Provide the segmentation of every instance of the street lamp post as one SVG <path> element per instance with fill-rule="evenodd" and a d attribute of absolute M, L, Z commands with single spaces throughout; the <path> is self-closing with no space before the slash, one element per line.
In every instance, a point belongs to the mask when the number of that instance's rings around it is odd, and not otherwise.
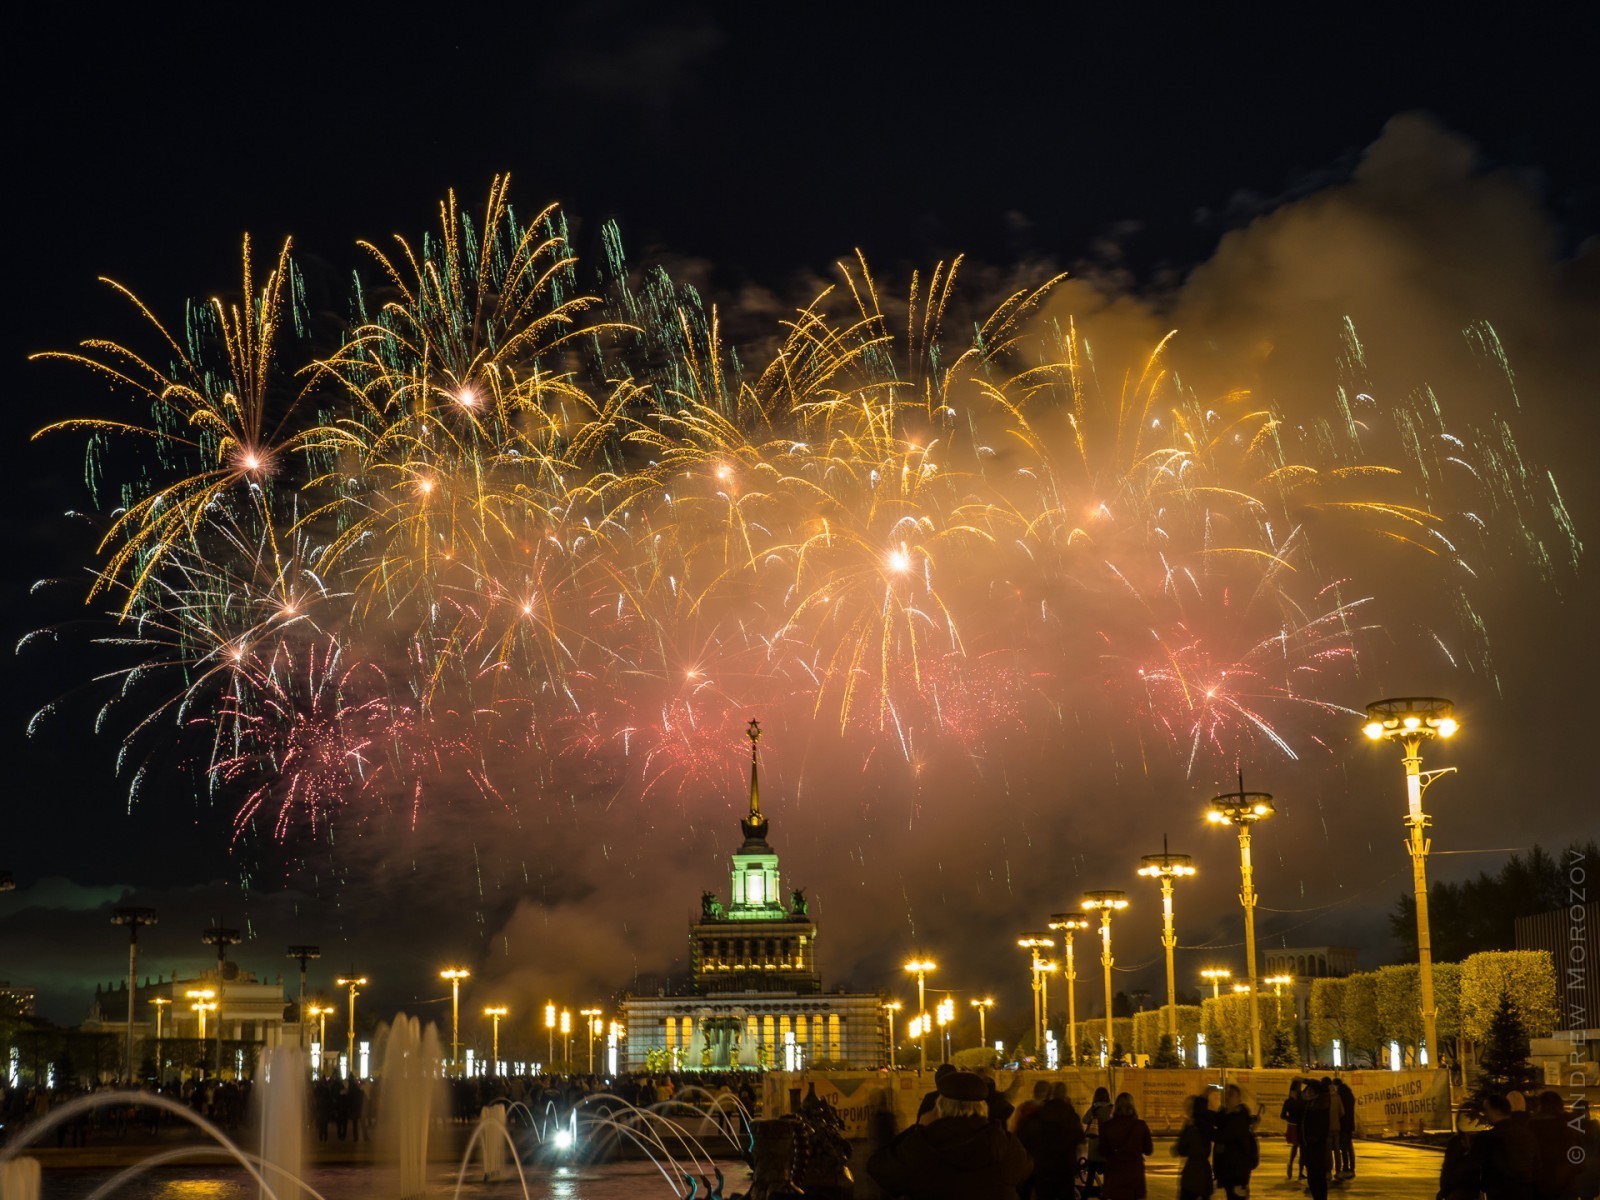
<path fill-rule="evenodd" d="M 212 988 L 186 990 L 186 997 L 192 1001 L 191 1009 L 196 1012 L 198 1019 L 198 1040 L 203 1043 L 206 1039 L 206 1013 L 217 1008 L 214 998 L 216 994 Z"/>
<path fill-rule="evenodd" d="M 447 967 L 439 972 L 441 978 L 450 982 L 452 990 L 452 1066 L 458 1076 L 461 1072 L 461 1066 L 459 1040 L 459 992 L 461 981 L 470 977 L 470 969 L 458 967 Z"/>
<path fill-rule="evenodd" d="M 1111 924 L 1113 913 L 1127 907 L 1129 903 L 1124 892 L 1119 890 L 1100 890 L 1086 893 L 1081 905 L 1085 911 L 1099 911 L 1102 948 L 1101 961 L 1104 971 L 1105 1005 L 1105 1032 L 1107 1064 L 1110 1064 L 1115 1046 L 1113 1004 L 1114 999 Z"/>
<path fill-rule="evenodd" d="M 1425 1051 L 1436 1059 L 1438 1055 L 1426 870 L 1426 859 L 1431 845 L 1427 833 L 1431 820 L 1421 807 L 1427 787 L 1441 775 L 1454 772 L 1454 768 L 1423 772 L 1420 746 L 1425 739 L 1453 737 L 1459 728 L 1451 701 L 1436 697 L 1389 698 L 1367 705 L 1367 721 L 1363 731 L 1369 739 L 1397 742 L 1403 747 L 1408 810 L 1405 822 L 1409 830 L 1407 849 L 1412 861 L 1418 937 L 1419 989 Z"/>
<path fill-rule="evenodd" d="M 150 926 L 158 923 L 155 909 L 146 907 L 120 907 L 114 910 L 112 924 L 127 926 L 130 938 L 128 986 L 125 1086 L 133 1086 L 134 1074 L 133 1056 L 136 979 L 138 943 L 138 931 L 143 926 Z"/>
<path fill-rule="evenodd" d="M 1054 940 L 1046 933 L 1028 933 L 1017 939 L 1017 946 L 1030 952 L 1030 982 L 1033 1006 L 1033 1035 L 1035 1054 L 1043 1056 L 1043 1004 L 1041 995 L 1043 970 L 1040 950 L 1054 947 Z"/>
<path fill-rule="evenodd" d="M 1214 824 L 1231 824 L 1236 827 L 1240 849 L 1241 877 L 1240 899 L 1245 913 L 1247 971 L 1251 1033 L 1251 1067 L 1259 1069 L 1261 1065 L 1261 1032 L 1258 990 L 1254 914 L 1257 897 L 1253 884 L 1253 869 L 1251 857 L 1251 829 L 1254 824 L 1275 814 L 1272 795 L 1262 792 L 1244 791 L 1241 772 L 1238 792 L 1218 795 L 1211 800 L 1206 820 Z"/>
<path fill-rule="evenodd" d="M 930 959 L 922 958 L 914 958 L 903 965 L 905 970 L 916 975 L 918 988 L 918 1014 L 921 1021 L 920 1027 L 925 1035 L 928 1023 L 925 1007 L 925 981 L 927 973 L 937 969 L 937 964 Z M 925 1037 L 919 1037 L 919 1070 L 926 1072 L 927 1065 Z"/>
<path fill-rule="evenodd" d="M 355 1047 L 355 1007 L 359 989 L 366 986 L 368 982 L 367 977 L 338 977 L 335 982 L 337 986 L 347 987 L 348 991 L 348 1015 L 347 1048 L 349 1068 L 353 1077 L 356 1070 Z"/>
<path fill-rule="evenodd" d="M 1075 967 L 1074 940 L 1076 932 L 1088 929 L 1090 925 L 1088 918 L 1081 912 L 1054 914 L 1048 924 L 1051 930 L 1061 935 L 1065 949 L 1065 975 L 1068 994 L 1068 1031 L 1069 1051 L 1066 1063 L 1076 1065 L 1078 1058 L 1076 1031 L 1075 999 L 1077 976 Z"/>
<path fill-rule="evenodd" d="M 309 961 L 320 958 L 320 947 L 313 945 L 291 945 L 287 951 L 287 957 L 298 961 L 300 967 L 299 990 L 297 1009 L 297 1021 L 299 1028 L 299 1045 L 303 1050 L 305 1043 L 306 1005 L 305 997 L 308 965 Z"/>
<path fill-rule="evenodd" d="M 217 973 L 217 1073 L 221 1078 L 224 1032 L 224 1013 L 226 953 L 229 947 L 240 944 L 242 937 L 238 930 L 215 925 L 202 933 L 202 943 L 216 947 L 218 960 Z"/>
<path fill-rule="evenodd" d="M 569 1010 L 562 1009 L 560 1016 L 560 1030 L 564 1039 L 564 1060 L 570 1072 L 571 1060 L 570 1038 L 571 1032 L 571 1014 Z"/>
<path fill-rule="evenodd" d="M 896 1046 L 894 1028 L 895 1013 L 901 1011 L 903 1007 L 902 1003 L 898 1001 L 888 1001 L 881 1006 L 887 1016 L 888 1032 L 888 1059 L 890 1069 L 897 1069 L 896 1052 Z"/>
<path fill-rule="evenodd" d="M 1162 854 L 1143 856 L 1139 875 L 1157 879 L 1161 887 L 1163 910 L 1163 925 L 1162 942 L 1165 953 L 1167 985 L 1168 1032 L 1175 1049 L 1178 1045 L 1177 1002 L 1175 975 L 1175 949 L 1177 942 L 1174 925 L 1173 896 L 1175 878 L 1194 876 L 1196 872 L 1190 855 L 1169 853 L 1164 834 Z"/>
<path fill-rule="evenodd" d="M 986 1023 L 986 1012 L 993 1007 L 995 1002 L 991 996 L 980 999 L 970 999 L 969 1004 L 976 1009 L 980 1025 L 980 1045 L 987 1048 Z"/>
<path fill-rule="evenodd" d="M 162 1060 L 163 1020 L 165 1007 L 172 1003 L 171 999 L 157 996 L 152 998 L 148 1001 L 155 1010 L 155 1039 L 156 1043 L 155 1052 L 156 1081 L 158 1088 L 164 1078 Z"/>
<path fill-rule="evenodd" d="M 598 1008 L 587 1008 L 580 1011 L 580 1015 L 586 1018 L 586 1024 L 588 1035 L 588 1073 L 592 1076 L 594 1072 L 594 1039 L 600 1028 L 601 1022 L 602 1010 Z"/>
<path fill-rule="evenodd" d="M 508 1015 L 509 1009 L 504 1006 L 493 1006 L 484 1008 L 484 1013 L 492 1019 L 492 1037 L 491 1072 L 499 1074 L 498 1041 L 498 1031 L 500 1020 Z"/>
<path fill-rule="evenodd" d="M 322 1049 L 322 1053 L 326 1054 L 326 1022 L 327 1016 L 336 1010 L 330 1005 L 324 1005 L 314 1002 L 307 1010 L 310 1015 L 318 1020 L 319 1024 L 318 1044 Z"/>
<path fill-rule="evenodd" d="M 1209 981 L 1213 989 L 1213 999 L 1218 998 L 1220 994 L 1220 986 L 1223 981 L 1231 978 L 1231 970 L 1223 968 L 1208 968 L 1200 971 L 1201 977 Z"/>
<path fill-rule="evenodd" d="M 948 1062 L 949 1058 L 949 1030 L 954 1018 L 954 1003 L 952 998 L 947 997 L 936 1006 L 937 1024 L 940 1034 L 941 1063 Z"/>

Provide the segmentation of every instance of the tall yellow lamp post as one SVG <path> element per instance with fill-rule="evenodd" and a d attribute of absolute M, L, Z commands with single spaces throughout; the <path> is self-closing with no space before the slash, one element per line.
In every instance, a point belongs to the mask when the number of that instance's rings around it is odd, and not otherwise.
<path fill-rule="evenodd" d="M 1257 895 L 1254 889 L 1251 850 L 1253 825 L 1275 814 L 1272 796 L 1268 793 L 1244 791 L 1241 773 L 1238 792 L 1213 796 L 1207 814 L 1207 820 L 1215 825 L 1230 824 L 1236 828 L 1240 850 L 1241 878 L 1240 899 L 1245 915 L 1247 970 L 1251 1035 L 1251 1067 L 1258 1069 L 1262 1066 L 1260 1020 L 1254 915 Z"/>
<path fill-rule="evenodd" d="M 1174 881 L 1178 878 L 1192 877 L 1196 872 L 1191 856 L 1184 854 L 1173 854 L 1168 851 L 1164 835 L 1161 855 L 1144 855 L 1138 875 L 1158 880 L 1161 888 L 1163 909 L 1163 924 L 1162 943 L 1164 947 L 1168 998 L 1168 1033 L 1175 1049 L 1178 1045 L 1177 1002 L 1175 975 L 1175 949 L 1177 942 L 1174 923 L 1173 897 Z"/>
<path fill-rule="evenodd" d="M 498 1032 L 501 1019 L 509 1015 L 509 1009 L 505 1006 L 492 1006 L 484 1008 L 484 1014 L 490 1017 L 492 1021 L 492 1050 L 490 1071 L 499 1074 L 498 1037 Z"/>
<path fill-rule="evenodd" d="M 929 1024 L 925 1007 L 925 982 L 927 974 L 937 969 L 937 965 L 933 960 L 919 957 L 904 963 L 904 969 L 916 976 L 918 988 L 918 1015 L 921 1020 L 921 1028 L 925 1034 Z M 927 1065 L 925 1037 L 919 1037 L 919 1070 L 926 1071 Z"/>
<path fill-rule="evenodd" d="M 1101 960 L 1104 971 L 1106 1060 L 1109 1065 L 1115 1047 L 1113 1006 L 1114 1002 L 1112 941 L 1111 926 L 1113 913 L 1126 908 L 1129 903 L 1124 892 L 1119 890 L 1100 890 L 1086 893 L 1081 906 L 1086 911 L 1098 911 L 1100 918 L 1100 932 L 1102 945 Z"/>
<path fill-rule="evenodd" d="M 1068 991 L 1068 1054 L 1065 1061 L 1070 1065 L 1077 1064 L 1078 1052 L 1076 1029 L 1075 1000 L 1077 976 L 1075 965 L 1075 952 L 1074 939 L 1077 932 L 1090 928 L 1090 921 L 1083 912 L 1070 912 L 1053 915 L 1048 924 L 1050 929 L 1062 937 L 1065 950 L 1065 978 Z"/>
<path fill-rule="evenodd" d="M 1222 982 L 1231 978 L 1231 970 L 1224 968 L 1207 968 L 1200 971 L 1200 976 L 1210 982 L 1213 989 L 1213 998 L 1220 997 L 1220 987 Z"/>
<path fill-rule="evenodd" d="M 1054 940 L 1046 933 L 1027 933 L 1017 939 L 1017 946 L 1030 952 L 1030 981 L 1033 1009 L 1033 1042 L 1036 1055 L 1043 1056 L 1043 1004 L 1041 995 L 1044 960 L 1039 950 L 1053 948 Z"/>
<path fill-rule="evenodd" d="M 602 1010 L 598 1008 L 587 1008 L 580 1011 L 580 1015 L 585 1018 L 588 1038 L 588 1073 L 592 1076 L 594 1072 L 594 1039 L 602 1030 Z"/>
<path fill-rule="evenodd" d="M 356 1073 L 357 1063 L 355 1056 L 355 1021 L 356 1001 L 361 989 L 367 985 L 368 981 L 367 977 L 340 977 L 335 980 L 336 986 L 346 987 L 348 991 L 348 1010 L 347 1049 L 349 1069 L 352 1076 Z"/>
<path fill-rule="evenodd" d="M 1424 1047 L 1419 1047 L 1419 1060 L 1424 1052 L 1437 1059 L 1436 1019 L 1426 872 L 1426 860 L 1431 845 L 1427 833 L 1431 820 L 1421 807 L 1427 787 L 1441 775 L 1454 772 L 1454 768 L 1423 772 L 1420 746 L 1424 740 L 1453 737 L 1459 728 L 1451 701 L 1436 697 L 1389 698 L 1367 705 L 1367 720 L 1363 731 L 1372 741 L 1389 740 L 1403 747 L 1408 811 L 1405 821 L 1408 828 L 1407 849 L 1412 861 L 1414 891 L 1418 933 L 1419 986 Z"/>
<path fill-rule="evenodd" d="M 898 1001 L 888 1001 L 881 1006 L 887 1017 L 888 1049 L 888 1061 L 890 1069 L 897 1069 L 896 1052 L 896 1043 L 894 1030 L 895 1014 L 903 1009 L 903 1004 Z"/>
<path fill-rule="evenodd" d="M 439 972 L 441 978 L 449 982 L 452 990 L 452 1067 L 458 1076 L 461 1074 L 461 1067 L 459 1033 L 459 998 L 461 982 L 470 977 L 470 969 L 458 967 L 447 967 Z"/>
<path fill-rule="evenodd" d="M 969 1004 L 976 1009 L 980 1024 L 980 1045 L 987 1048 L 986 1025 L 986 1012 L 996 1004 L 992 997 L 986 997 L 981 999 L 970 999 Z"/>

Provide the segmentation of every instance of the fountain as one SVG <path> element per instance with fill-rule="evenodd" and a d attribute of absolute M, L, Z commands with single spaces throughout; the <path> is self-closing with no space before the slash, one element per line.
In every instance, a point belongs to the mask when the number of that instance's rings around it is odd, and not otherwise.
<path fill-rule="evenodd" d="M 307 1067 L 304 1053 L 294 1044 L 271 1048 L 262 1056 L 255 1093 L 260 1111 L 260 1157 L 263 1163 L 272 1168 L 278 1200 L 303 1200 L 299 1179 L 303 1173 Z"/>
<path fill-rule="evenodd" d="M 383 1038 L 382 1067 L 378 1097 L 378 1132 L 381 1151 L 399 1164 L 399 1200 L 419 1200 L 425 1195 L 429 1132 L 436 1108 L 444 1108 L 435 1102 L 443 1086 L 439 1040 L 434 1025 L 423 1028 L 417 1018 L 409 1018 L 399 1013 Z"/>
<path fill-rule="evenodd" d="M 0 1162 L 0 1197 L 4 1200 L 39 1200 L 40 1192 L 41 1171 L 39 1162 L 35 1159 L 21 1158 Z"/>

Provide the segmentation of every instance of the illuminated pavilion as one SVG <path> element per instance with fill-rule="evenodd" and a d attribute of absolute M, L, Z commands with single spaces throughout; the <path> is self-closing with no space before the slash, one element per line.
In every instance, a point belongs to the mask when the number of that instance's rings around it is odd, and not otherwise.
<path fill-rule="evenodd" d="M 816 958 L 817 929 L 802 890 L 783 899 L 778 856 L 767 839 L 771 824 L 761 808 L 758 753 L 760 725 L 752 719 L 748 733 L 751 743 L 750 809 L 740 823 L 744 840 L 732 856 L 729 898 L 726 904 L 712 891 L 702 893 L 700 915 L 689 928 L 691 974 L 689 995 L 627 996 L 622 1005 L 628 1069 L 638 1071 L 660 1062 L 674 1070 L 720 1070 L 767 1067 L 790 1070 L 818 1064 L 875 1068 L 885 1062 L 887 1041 L 879 994 L 824 993 Z"/>

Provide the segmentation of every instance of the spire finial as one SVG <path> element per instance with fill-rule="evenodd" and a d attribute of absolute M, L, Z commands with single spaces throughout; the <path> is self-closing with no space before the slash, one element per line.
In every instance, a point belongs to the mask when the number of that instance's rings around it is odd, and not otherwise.
<path fill-rule="evenodd" d="M 758 720 L 752 718 L 748 723 L 746 735 L 751 746 L 750 807 L 748 815 L 741 821 L 741 827 L 747 840 L 763 840 L 769 824 L 760 809 L 758 744 L 762 734 Z"/>
<path fill-rule="evenodd" d="M 757 746 L 761 736 L 759 721 L 753 718 L 748 723 L 747 736 L 751 744 L 750 810 L 752 814 L 760 815 L 758 756 Z"/>

